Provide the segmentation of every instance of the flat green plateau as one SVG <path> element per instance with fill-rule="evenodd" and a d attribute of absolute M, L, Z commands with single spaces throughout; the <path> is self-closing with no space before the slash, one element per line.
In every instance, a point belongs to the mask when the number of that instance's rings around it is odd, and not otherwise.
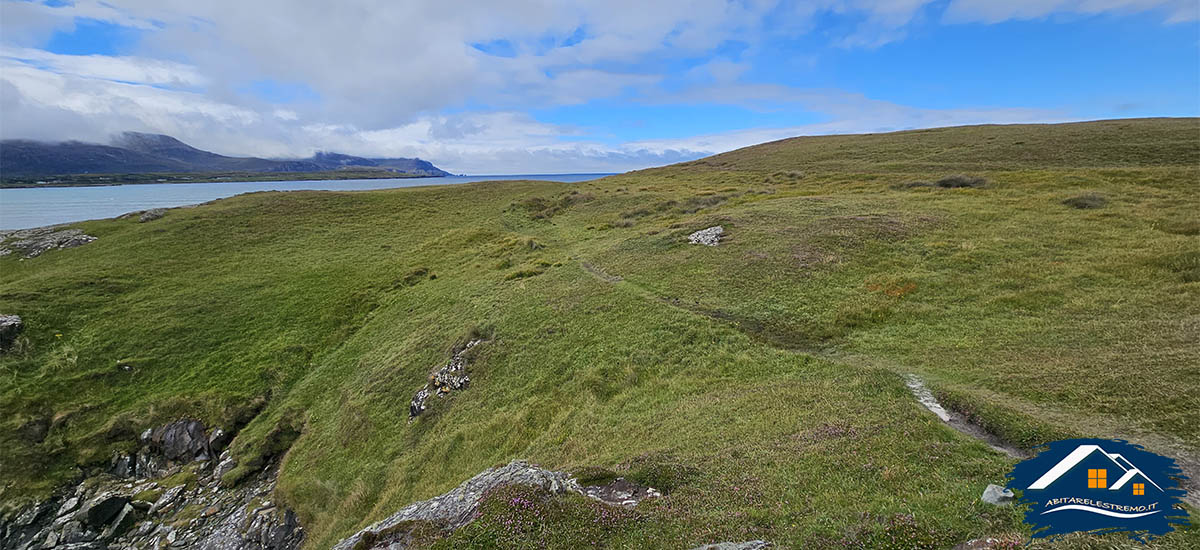
<path fill-rule="evenodd" d="M 987 483 L 1001 483 L 1015 461 L 942 424 L 912 398 L 901 375 L 920 374 L 944 402 L 1021 448 L 1069 436 L 1121 437 L 1180 458 L 1200 455 L 1200 119 L 1143 119 L 1056 125 L 986 126 L 784 140 L 682 164 L 578 183 L 505 182 L 363 192 L 254 193 L 175 211 L 156 221 L 104 220 L 74 224 L 99 240 L 32 259 L 0 257 L 0 312 L 22 315 L 28 326 L 17 348 L 0 359 L 0 501 L 39 496 L 131 444 L 139 431 L 188 414 L 222 426 L 263 407 L 236 438 L 232 451 L 243 465 L 284 451 L 277 497 L 300 514 L 310 549 L 326 547 L 410 502 L 440 494 L 486 468 L 518 457 L 567 472 L 599 467 L 636 474 L 670 490 L 666 497 L 612 517 L 577 498 L 544 499 L 521 529 L 506 531 L 504 502 L 488 502 L 482 518 L 439 546 L 493 548 L 498 540 L 529 547 L 683 548 L 723 540 L 766 539 L 787 547 L 942 548 L 982 536 L 1028 537 L 1019 512 L 978 502 Z M 490 338 L 472 352 L 470 387 L 441 400 L 410 424 L 408 401 L 456 346 L 475 334 Z M 1051 545 L 1059 549 L 1132 546 L 1120 537 L 1076 537 Z M 1161 548 L 1197 548 L 1200 532 L 1194 525 L 1157 541 Z M 717 224 L 727 232 L 719 247 L 689 245 L 687 234 Z M 983 187 L 911 186 L 957 174 L 987 179 Z M 32 443 L 20 427 L 47 416 L 53 426 L 44 442 Z"/>

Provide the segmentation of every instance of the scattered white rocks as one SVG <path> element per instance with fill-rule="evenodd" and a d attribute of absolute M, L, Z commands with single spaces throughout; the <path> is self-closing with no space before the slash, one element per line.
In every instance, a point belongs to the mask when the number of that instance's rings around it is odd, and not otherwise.
<path fill-rule="evenodd" d="M 1014 502 L 1015 496 L 1012 491 L 1001 486 L 993 484 L 989 484 L 984 491 L 981 497 L 981 501 L 990 504 L 998 506 L 1009 506 Z"/>
<path fill-rule="evenodd" d="M 723 226 L 714 226 L 701 230 L 697 231 L 689 235 L 688 239 L 690 244 L 699 244 L 709 246 L 717 246 L 724 233 Z"/>
<path fill-rule="evenodd" d="M 467 388 L 470 383 L 470 377 L 466 370 L 466 361 L 465 354 L 469 350 L 484 341 L 480 339 L 472 339 L 462 349 L 454 353 L 449 362 L 432 373 L 427 384 L 416 393 L 410 403 L 410 420 L 422 413 L 427 408 L 426 403 L 431 394 L 441 398 L 453 391 Z"/>
<path fill-rule="evenodd" d="M 651 487 L 645 487 L 622 478 L 616 478 L 615 480 L 603 485 L 581 487 L 579 492 L 585 496 L 607 504 L 629 508 L 636 506 L 639 502 L 648 498 L 659 498 L 663 495 L 657 490 Z"/>

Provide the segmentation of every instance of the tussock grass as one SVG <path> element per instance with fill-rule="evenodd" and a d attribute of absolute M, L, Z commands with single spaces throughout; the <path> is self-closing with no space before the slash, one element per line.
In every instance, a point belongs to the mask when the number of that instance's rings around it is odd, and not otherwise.
<path fill-rule="evenodd" d="M 1102 195 L 1098 193 L 1090 192 L 1063 199 L 1062 204 L 1077 209 L 1094 209 L 1106 207 L 1109 201 Z"/>

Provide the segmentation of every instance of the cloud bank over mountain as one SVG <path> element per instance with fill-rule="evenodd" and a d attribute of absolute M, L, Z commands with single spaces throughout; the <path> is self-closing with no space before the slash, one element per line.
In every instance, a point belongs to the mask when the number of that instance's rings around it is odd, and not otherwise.
<path fill-rule="evenodd" d="M 481 1 L 443 2 L 350 1 L 337 4 L 272 0 L 254 2 L 159 0 L 40 2 L 5 0 L 0 6 L 0 138 L 104 140 L 128 130 L 169 134 L 209 151 L 295 158 L 333 149 L 367 157 L 422 157 L 456 173 L 500 173 L 625 170 L 683 160 L 797 134 L 864 132 L 973 123 L 1044 122 L 1113 116 L 1120 104 L 1125 115 L 1188 114 L 1188 101 L 1165 82 L 1136 97 L 1104 97 L 1082 108 L 1041 89 L 1038 78 L 1055 78 L 1055 67 L 971 67 L 969 60 L 956 64 L 962 71 L 899 87 L 891 86 L 890 61 L 944 33 L 977 34 L 973 47 L 1001 62 L 1006 41 L 1035 31 L 1046 41 L 1055 27 L 1090 19 L 1186 39 L 1199 15 L 1195 1 L 1141 0 L 1014 2 L 891 0 L 600 2 Z M 1195 57 L 1194 39 L 1189 52 L 1159 62 L 1180 66 Z M 962 75 L 995 82 L 986 89 Z M 1084 42 L 1104 38 L 1090 35 L 1072 38 Z"/>

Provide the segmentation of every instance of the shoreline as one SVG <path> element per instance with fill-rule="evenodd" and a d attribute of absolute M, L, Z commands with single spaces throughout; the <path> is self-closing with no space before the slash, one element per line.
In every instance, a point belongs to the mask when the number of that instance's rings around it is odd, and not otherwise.
<path fill-rule="evenodd" d="M 568 183 L 598 179 L 613 174 L 529 174 L 525 175 L 503 175 L 308 180 L 229 181 L 209 182 L 182 181 L 178 182 L 148 182 L 137 184 L 126 184 L 51 186 L 46 185 L 0 188 L 0 230 L 17 230 L 111 218 L 134 211 L 189 206 L 245 193 L 269 191 L 360 191 L 450 185 L 489 181 L 556 181 Z"/>
<path fill-rule="evenodd" d="M 236 183 L 290 181 L 334 181 L 358 179 L 403 179 L 456 177 L 452 175 L 424 175 L 405 173 L 384 173 L 373 171 L 357 171 L 353 172 L 315 172 L 221 173 L 183 174 L 178 173 L 110 174 L 76 174 L 39 177 L 18 177 L 0 182 L 0 189 L 67 187 L 99 187 L 129 185 L 199 183 Z"/>

